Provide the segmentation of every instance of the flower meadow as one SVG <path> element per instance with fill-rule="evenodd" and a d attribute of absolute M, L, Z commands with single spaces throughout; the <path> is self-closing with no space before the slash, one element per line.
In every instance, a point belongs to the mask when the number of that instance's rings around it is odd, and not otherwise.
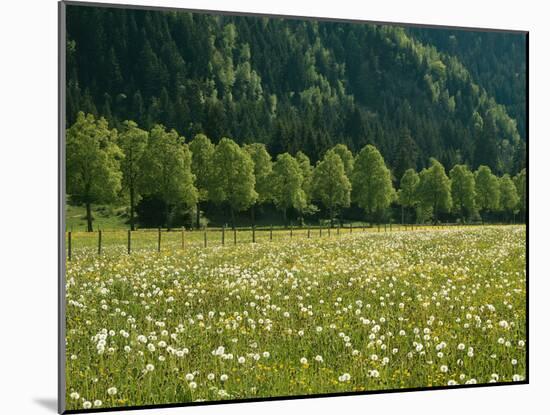
<path fill-rule="evenodd" d="M 94 247 L 75 249 L 66 269 L 66 387 L 67 409 L 81 409 L 376 390 L 521 381 L 526 377 L 526 235 L 525 226 L 490 226 L 391 232 L 355 232 L 334 237 L 279 239 L 268 242 L 165 249 L 160 252 L 142 249 L 126 255 L 124 246 L 98 255 Z"/>

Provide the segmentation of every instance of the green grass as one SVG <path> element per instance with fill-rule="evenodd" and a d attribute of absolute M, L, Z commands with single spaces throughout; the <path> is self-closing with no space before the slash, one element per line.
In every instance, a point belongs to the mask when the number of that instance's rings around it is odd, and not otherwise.
<path fill-rule="evenodd" d="M 410 230 L 410 226 L 392 225 L 383 225 L 370 227 L 354 224 L 354 228 L 350 231 L 349 227 L 329 229 L 325 226 L 310 226 L 286 228 L 279 226 L 274 226 L 271 231 L 269 227 L 257 227 L 254 233 L 250 227 L 239 227 L 234 233 L 232 229 L 206 228 L 206 241 L 207 247 L 222 246 L 231 246 L 237 244 L 250 244 L 253 240 L 257 243 L 284 242 L 290 243 L 294 240 L 333 238 L 338 238 L 357 233 L 381 233 L 400 232 Z M 205 239 L 205 230 L 183 230 L 178 228 L 169 230 L 161 229 L 161 251 L 168 251 L 179 250 L 193 247 L 204 247 Z M 103 230 L 101 238 L 102 253 L 122 253 L 127 252 L 128 235 L 128 228 L 115 230 Z M 78 255 L 82 253 L 86 255 L 91 251 L 98 251 L 99 239 L 99 232 L 73 231 L 71 235 L 71 242 L 72 254 Z M 139 229 L 131 233 L 131 251 L 158 251 L 158 229 Z M 479 226 L 447 226 L 415 225 L 413 232 L 430 231 L 439 231 L 453 229 L 474 229 Z M 68 247 L 68 232 L 66 238 L 66 247 Z M 486 225 L 487 229 L 493 225 Z"/>
<path fill-rule="evenodd" d="M 129 229 L 128 217 L 128 206 L 104 205 L 92 205 L 93 228 L 95 232 L 99 229 L 106 231 L 121 230 L 125 230 Z M 256 227 L 268 228 L 272 225 L 274 229 L 289 228 L 291 223 L 295 229 L 298 222 L 295 218 L 285 225 L 282 216 L 280 212 L 271 207 L 258 208 Z M 86 214 L 84 205 L 76 205 L 66 204 L 66 230 L 76 232 L 87 231 Z M 202 216 L 201 219 L 202 223 L 207 222 L 209 227 L 216 228 L 220 228 L 224 224 L 228 226 L 229 219 L 227 210 L 217 207 L 204 214 L 208 217 Z M 252 224 L 249 212 L 241 212 L 236 215 L 237 228 L 250 228 Z M 358 227 L 363 226 L 372 226 L 368 222 L 344 220 L 342 225 L 347 228 L 351 224 Z M 319 221 L 311 218 L 307 218 L 307 223 L 312 226 L 319 226 Z M 321 219 L 322 226 L 327 227 L 330 223 L 328 219 Z M 334 219 L 334 226 L 336 227 L 338 223 L 338 219 Z M 195 218 L 193 214 L 193 226 L 195 226 Z"/>
<path fill-rule="evenodd" d="M 287 237 L 264 243 L 201 247 L 198 242 L 181 251 L 176 240 L 159 254 L 147 247 L 125 256 L 124 245 L 114 244 L 99 257 L 94 246 L 79 248 L 67 266 L 67 409 L 79 409 L 91 404 L 105 407 L 232 399 L 433 386 L 470 383 L 507 382 L 524 379 L 526 371 L 525 318 L 526 284 L 524 226 L 496 226 L 380 233 L 373 231 L 312 239 Z M 114 386 L 116 394 L 107 393 Z"/>
<path fill-rule="evenodd" d="M 127 229 L 130 226 L 126 223 L 127 219 L 126 214 L 127 207 L 114 207 L 110 205 L 93 205 L 92 208 L 93 226 L 94 230 L 100 229 L 107 230 Z M 87 231 L 86 212 L 85 207 L 66 204 L 66 231 Z"/>

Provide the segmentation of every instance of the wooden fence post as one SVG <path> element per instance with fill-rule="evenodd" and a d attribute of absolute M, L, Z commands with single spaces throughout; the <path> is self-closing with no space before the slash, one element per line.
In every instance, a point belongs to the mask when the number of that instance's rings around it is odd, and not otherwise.
<path fill-rule="evenodd" d="M 272 241 L 273 231 L 273 225 L 270 225 L 270 241 Z"/>
<path fill-rule="evenodd" d="M 307 234 L 308 240 L 310 237 L 310 230 L 311 230 L 309 225 L 308 227 Z"/>
<path fill-rule="evenodd" d="M 322 237 L 322 226 L 320 221 L 319 224 L 319 237 Z"/>
<path fill-rule="evenodd" d="M 293 234 L 293 230 L 292 223 L 290 225 L 290 239 L 292 239 Z"/>
<path fill-rule="evenodd" d="M 255 225 L 252 225 L 252 242 L 254 243 L 256 242 L 255 237 Z"/>
<path fill-rule="evenodd" d="M 222 234 L 221 239 L 222 247 L 225 243 L 225 225 L 226 224 L 222 225 Z"/>
<path fill-rule="evenodd" d="M 233 233 L 234 245 L 238 244 L 237 243 L 237 232 L 235 227 L 233 225 Z"/>
<path fill-rule="evenodd" d="M 72 252 L 72 233 L 70 230 L 68 233 L 68 260 L 71 260 Z"/>
<path fill-rule="evenodd" d="M 340 228 L 341 226 L 340 223 L 337 227 L 337 236 L 339 236 L 340 232 Z"/>
<path fill-rule="evenodd" d="M 100 230 L 98 230 L 98 252 L 99 256 L 101 254 L 102 244 L 102 231 Z"/>
<path fill-rule="evenodd" d="M 181 242 L 181 247 L 183 251 L 185 248 L 185 227 L 183 226 L 182 225 Z"/>
<path fill-rule="evenodd" d="M 131 230 L 128 230 L 127 237 L 127 250 L 129 256 L 131 253 Z"/>
<path fill-rule="evenodd" d="M 158 231 L 158 246 L 157 251 L 160 252 L 161 250 L 161 229 L 159 226 Z"/>
<path fill-rule="evenodd" d="M 353 227 L 351 223 L 350 224 L 350 233 L 352 233 L 353 229 Z"/>
<path fill-rule="evenodd" d="M 207 229 L 205 224 L 204 231 L 204 246 L 206 249 L 207 245 Z"/>
<path fill-rule="evenodd" d="M 328 228 L 328 235 L 330 238 L 331 232 L 331 225 L 329 225 Z"/>

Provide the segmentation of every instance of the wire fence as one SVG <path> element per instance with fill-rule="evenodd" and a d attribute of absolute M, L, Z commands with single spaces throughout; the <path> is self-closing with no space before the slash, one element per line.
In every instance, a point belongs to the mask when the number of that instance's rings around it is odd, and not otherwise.
<path fill-rule="evenodd" d="M 311 226 L 279 228 L 269 227 L 229 228 L 207 228 L 190 230 L 185 228 L 175 229 L 142 229 L 134 231 L 126 230 L 99 230 L 94 232 L 76 231 L 69 231 L 65 233 L 65 244 L 67 259 L 71 260 L 75 252 L 84 252 L 96 251 L 98 255 L 110 252 L 131 254 L 138 251 L 148 251 L 183 250 L 193 248 L 205 248 L 215 246 L 229 246 L 248 243 L 263 243 L 322 238 L 335 238 L 348 234 L 360 232 L 377 233 L 400 232 L 416 232 L 428 230 L 462 229 L 480 226 L 476 224 L 442 224 L 438 225 L 398 224 L 386 223 L 372 226 L 361 226 L 345 225 L 333 227 L 320 225 L 316 226 Z"/>

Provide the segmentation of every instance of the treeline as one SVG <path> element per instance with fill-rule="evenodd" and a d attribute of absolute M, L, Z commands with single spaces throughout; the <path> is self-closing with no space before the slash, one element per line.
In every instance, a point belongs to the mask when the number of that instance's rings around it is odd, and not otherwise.
<path fill-rule="evenodd" d="M 367 144 L 377 147 L 397 178 L 410 168 L 420 170 L 429 166 L 429 157 L 436 157 L 448 171 L 456 164 L 487 165 L 497 174 L 515 174 L 525 167 L 525 138 L 508 109 L 524 124 L 524 92 L 525 69 L 514 62 L 522 60 L 521 51 L 510 53 L 510 36 L 520 39 L 522 35 L 500 36 L 477 32 L 477 38 L 492 40 L 481 45 L 482 54 L 460 53 L 470 45 L 457 49 L 434 47 L 435 38 L 394 26 L 177 12 L 168 12 L 77 6 L 67 7 L 67 122 L 72 126 L 79 111 L 105 117 L 111 125 L 122 131 L 124 120 L 133 119 L 144 129 L 151 130 L 157 122 L 190 138 L 203 132 L 216 144 L 224 137 L 234 137 L 238 144 L 263 143 L 271 154 L 304 152 L 314 164 L 322 159 L 327 150 L 341 142 L 356 154 Z M 429 29 L 444 37 L 452 31 Z M 465 65 L 457 56 L 465 57 L 470 65 Z M 481 75 L 474 79 L 472 71 Z"/>
<path fill-rule="evenodd" d="M 447 174 L 443 165 L 433 157 L 429 165 L 418 173 L 413 169 L 406 170 L 395 189 L 391 171 L 378 149 L 368 143 L 355 156 L 345 144 L 338 144 L 326 151 L 320 160 L 313 164 L 303 152 L 278 154 L 274 160 L 262 142 L 239 146 L 233 139 L 223 138 L 215 145 L 205 134 L 199 133 L 188 143 L 175 131 L 158 124 L 146 131 L 132 121 L 124 121 L 120 130 L 109 127 L 107 120 L 79 112 L 74 124 L 66 131 L 66 189 L 73 203 L 80 203 L 86 206 L 87 229 L 92 232 L 92 203 L 111 203 L 122 199 L 128 201 L 129 221 L 132 231 L 136 224 L 136 207 L 149 205 L 141 211 L 156 216 L 157 223 L 170 227 L 182 222 L 181 216 L 195 211 L 195 226 L 200 226 L 202 205 L 210 203 L 227 208 L 230 224 L 236 225 L 235 212 L 249 211 L 254 222 L 256 207 L 272 203 L 280 212 L 287 224 L 289 211 L 296 215 L 300 223 L 323 209 L 332 226 L 335 218 L 352 205 L 362 210 L 364 218 L 372 222 L 391 219 L 390 207 L 397 205 L 401 206 L 401 221 L 424 223 L 431 220 L 436 224 L 443 215 L 465 222 L 486 218 L 489 213 L 501 213 L 507 221 L 518 213 L 525 215 L 526 201 L 526 170 L 522 170 L 513 178 L 506 174 L 497 178 L 488 166 L 482 165 L 473 173 L 467 165 L 457 164 Z"/>

